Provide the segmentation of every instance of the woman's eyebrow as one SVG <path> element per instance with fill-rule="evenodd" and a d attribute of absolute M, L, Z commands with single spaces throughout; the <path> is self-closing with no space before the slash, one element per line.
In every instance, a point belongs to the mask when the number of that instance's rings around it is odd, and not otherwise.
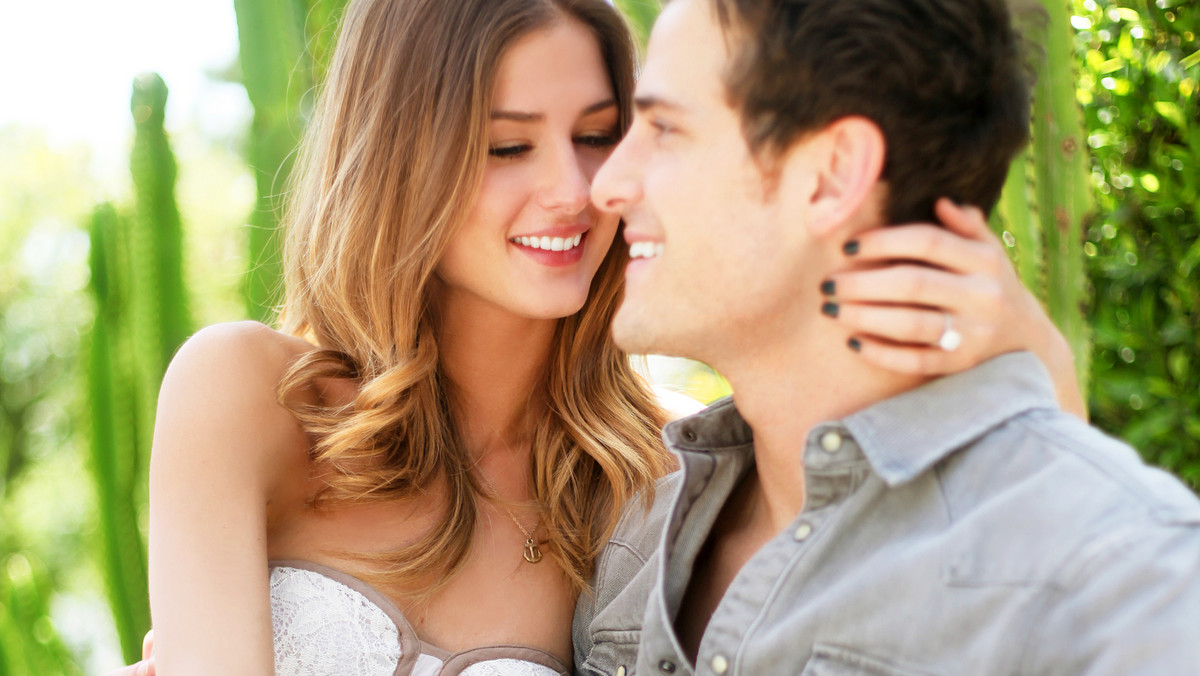
<path fill-rule="evenodd" d="M 544 120 L 545 116 L 543 113 L 539 113 L 507 110 L 493 110 L 490 115 L 491 120 L 506 120 L 520 122 L 536 122 Z M 615 107 L 617 103 L 615 99 L 608 99 L 591 104 L 582 110 L 581 116 L 586 116 L 596 113 L 611 107 Z"/>

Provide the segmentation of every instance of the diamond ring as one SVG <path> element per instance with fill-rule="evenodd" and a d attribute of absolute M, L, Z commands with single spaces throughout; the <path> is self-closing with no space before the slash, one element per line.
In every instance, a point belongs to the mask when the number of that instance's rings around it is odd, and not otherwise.
<path fill-rule="evenodd" d="M 960 345 L 962 341 L 962 334 L 954 328 L 952 316 L 948 313 L 944 311 L 944 330 L 937 342 L 937 346 L 944 351 L 951 352 L 957 349 Z"/>

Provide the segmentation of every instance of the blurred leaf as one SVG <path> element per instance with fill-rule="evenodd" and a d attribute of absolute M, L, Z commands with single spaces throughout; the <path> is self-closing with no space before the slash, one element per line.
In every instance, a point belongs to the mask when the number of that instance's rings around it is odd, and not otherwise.
<path fill-rule="evenodd" d="M 1155 111 L 1161 116 L 1169 121 L 1177 127 L 1182 129 L 1187 125 L 1183 114 L 1178 104 L 1168 101 L 1158 101 L 1153 104 Z"/>

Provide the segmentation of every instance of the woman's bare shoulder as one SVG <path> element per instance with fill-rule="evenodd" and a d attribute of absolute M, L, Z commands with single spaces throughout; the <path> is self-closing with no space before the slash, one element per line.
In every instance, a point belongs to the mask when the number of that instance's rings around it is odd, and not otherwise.
<path fill-rule="evenodd" d="M 176 361 L 181 357 L 191 359 L 202 357 L 212 361 L 243 366 L 257 365 L 263 367 L 278 369 L 281 375 L 293 359 L 304 353 L 316 349 L 313 345 L 304 340 L 271 328 L 257 321 L 246 320 L 215 324 L 203 328 L 186 341 L 177 354 Z"/>
<path fill-rule="evenodd" d="M 245 321 L 209 326 L 196 333 L 180 348 L 169 366 L 160 391 L 154 446 L 154 454 L 197 454 L 229 460 L 245 470 L 262 469 L 265 475 L 275 475 L 304 460 L 307 440 L 298 420 L 279 403 L 277 393 L 280 380 L 297 357 L 315 348 L 307 342 L 279 332 L 257 322 Z"/>
<path fill-rule="evenodd" d="M 302 339 L 282 333 L 255 321 L 240 321 L 212 325 L 200 330 L 183 344 L 169 366 L 163 386 L 182 380 L 184 384 L 218 386 L 227 395 L 241 400 L 246 395 L 256 397 L 267 391 L 271 392 L 270 400 L 274 401 L 274 394 L 283 375 L 299 356 L 316 348 Z"/>

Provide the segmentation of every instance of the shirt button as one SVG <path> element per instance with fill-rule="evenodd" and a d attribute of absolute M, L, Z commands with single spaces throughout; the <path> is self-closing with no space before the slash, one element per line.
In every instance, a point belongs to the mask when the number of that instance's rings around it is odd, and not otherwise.
<path fill-rule="evenodd" d="M 663 660 L 659 663 L 658 667 L 661 672 L 669 674 L 675 672 L 676 668 L 675 664 L 668 660 Z"/>
<path fill-rule="evenodd" d="M 799 525 L 794 532 L 793 536 L 796 541 L 801 542 L 805 541 L 811 534 L 813 530 L 812 526 L 809 523 L 805 522 Z"/>
<path fill-rule="evenodd" d="M 626 676 L 626 668 L 623 666 L 619 666 L 615 673 L 615 676 Z"/>
<path fill-rule="evenodd" d="M 729 665 L 727 659 L 721 655 L 717 655 L 712 659 L 711 664 L 712 669 L 716 674 L 721 675 L 727 672 Z"/>
<path fill-rule="evenodd" d="M 836 452 L 841 448 L 843 441 L 842 435 L 837 432 L 831 431 L 822 435 L 819 442 L 822 449 L 826 452 L 831 454 Z"/>

